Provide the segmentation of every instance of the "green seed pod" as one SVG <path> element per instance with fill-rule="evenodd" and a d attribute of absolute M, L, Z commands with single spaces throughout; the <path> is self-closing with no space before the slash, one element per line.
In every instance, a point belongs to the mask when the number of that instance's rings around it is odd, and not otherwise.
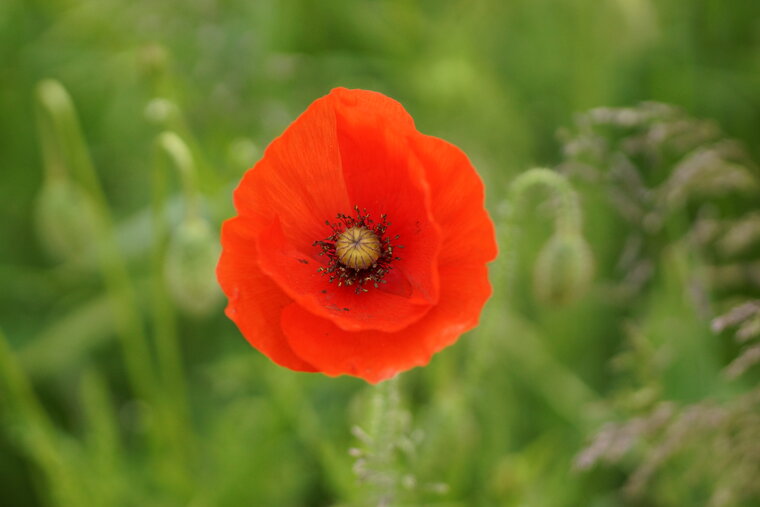
<path fill-rule="evenodd" d="M 96 216 L 90 197 L 80 186 L 64 177 L 58 176 L 52 176 L 47 178 L 37 198 L 35 208 L 35 224 L 38 236 L 45 249 L 55 258 L 59 260 L 78 260 L 94 245 L 97 231 Z"/>
<path fill-rule="evenodd" d="M 207 315 L 217 304 L 220 299 L 221 293 L 216 282 L 215 269 L 220 253 L 218 242 L 209 225 L 205 220 L 194 218 L 185 220 L 178 228 L 171 237 L 166 255 L 165 274 L 169 293 L 179 308 L 188 313 L 199 316 Z"/>
<path fill-rule="evenodd" d="M 542 302 L 550 304 L 566 304 L 575 300 L 584 293 L 590 284 L 593 276 L 593 257 L 589 246 L 581 234 L 574 233 L 560 232 L 554 234 L 544 246 L 538 256 L 534 269 L 534 292 L 537 299 Z"/>

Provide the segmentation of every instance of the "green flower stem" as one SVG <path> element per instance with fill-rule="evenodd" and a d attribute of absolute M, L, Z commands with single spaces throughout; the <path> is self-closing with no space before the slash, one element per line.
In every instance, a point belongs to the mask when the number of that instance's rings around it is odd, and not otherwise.
<path fill-rule="evenodd" d="M 111 302 L 123 348 L 128 378 L 136 396 L 148 402 L 157 415 L 156 422 L 148 436 L 157 461 L 157 472 L 179 491 L 188 491 L 190 483 L 188 479 L 186 452 L 187 433 L 186 428 L 186 410 L 176 408 L 185 406 L 182 385 L 182 375 L 177 354 L 175 332 L 165 330 L 174 322 L 162 317 L 158 319 L 164 327 L 157 341 L 158 353 L 163 372 L 170 378 L 166 395 L 162 397 L 153 360 L 144 330 L 136 295 L 124 260 L 119 249 L 107 201 L 83 138 L 72 102 L 64 88 L 56 81 L 43 81 L 38 88 L 38 101 L 43 125 L 40 131 L 49 133 L 56 140 L 69 170 L 92 199 L 97 231 L 96 237 L 99 264 Z M 166 306 L 157 309 L 158 313 L 166 310 Z"/>
<path fill-rule="evenodd" d="M 479 336 L 467 374 L 471 385 L 479 385 L 493 363 L 494 349 L 504 350 L 504 356 L 512 359 L 510 368 L 518 368 L 524 372 L 520 377 L 533 379 L 531 386 L 559 414 L 582 430 L 589 424 L 596 424 L 612 415 L 604 412 L 600 396 L 572 371 L 555 359 L 542 340 L 533 325 L 518 315 L 510 306 L 513 297 L 510 293 L 516 271 L 518 238 L 520 230 L 518 219 L 524 211 L 524 201 L 530 190 L 539 187 L 546 187 L 555 196 L 558 203 L 555 218 L 556 233 L 581 234 L 582 216 L 576 193 L 564 176 L 548 169 L 534 168 L 517 177 L 510 188 L 508 205 L 501 218 L 506 227 L 497 228 L 500 249 L 504 254 L 501 261 L 492 266 L 495 281 L 494 286 L 500 289 L 489 304 L 502 309 L 497 312 L 488 312 L 489 316 L 478 331 Z M 499 330 L 512 329 L 521 339 L 504 339 L 498 335 Z"/>
<path fill-rule="evenodd" d="M 78 178 L 83 186 L 102 204 L 106 205 L 106 199 L 90 156 L 79 123 L 74 105 L 68 93 L 60 83 L 54 80 L 42 80 L 37 87 L 37 102 L 39 107 L 40 129 L 43 141 L 43 147 L 47 146 L 47 151 L 57 157 L 60 164 L 70 170 L 74 176 Z"/>
<path fill-rule="evenodd" d="M 505 239 L 510 242 L 505 250 L 504 265 L 497 278 L 503 286 L 508 288 L 512 287 L 517 267 L 517 249 L 514 245 L 519 244 L 520 228 L 517 222 L 524 211 L 524 200 L 532 189 L 539 187 L 544 187 L 549 190 L 556 199 L 557 203 L 554 220 L 556 233 L 571 234 L 581 234 L 582 217 L 577 195 L 565 177 L 554 171 L 543 168 L 533 168 L 518 176 L 512 183 L 509 190 L 505 219 L 506 226 L 498 239 L 501 246 L 505 244 Z"/>
<path fill-rule="evenodd" d="M 1 400 L 22 415 L 23 419 L 31 422 L 41 430 L 41 434 L 47 436 L 53 432 L 53 426 L 33 390 L 25 373 L 21 368 L 20 364 L 7 341 L 4 333 L 0 329 L 0 377 L 3 389 L 0 394 L 3 394 Z"/>
<path fill-rule="evenodd" d="M 24 448 L 45 474 L 50 485 L 51 495 L 59 505 L 86 505 L 82 486 L 77 480 L 77 469 L 63 452 L 62 443 L 52 423 L 34 391 L 26 375 L 6 339 L 4 333 L 0 329 L 0 409 L 0 414 L 4 415 L 2 422 L 15 425 L 16 431 Z"/>
<path fill-rule="evenodd" d="M 516 335 L 520 336 L 520 340 L 504 340 L 504 355 L 511 358 L 511 367 L 522 372 L 518 376 L 523 379 L 531 379 L 531 388 L 544 398 L 545 402 L 568 422 L 576 426 L 580 435 L 590 427 L 597 427 L 604 421 L 613 420 L 613 415 L 604 403 L 604 399 L 574 372 L 555 358 L 542 340 L 539 331 L 529 322 L 512 311 L 500 313 L 498 318 L 503 329 L 512 329 Z"/>
<path fill-rule="evenodd" d="M 96 171 L 89 155 L 72 101 L 65 89 L 57 81 L 44 80 L 37 87 L 37 102 L 40 108 L 40 132 L 48 145 L 52 145 L 53 139 L 57 140 L 60 151 L 68 162 L 67 167 L 79 181 L 92 199 L 98 232 L 97 236 L 100 267 L 114 310 L 124 353 L 128 377 L 136 395 L 147 400 L 151 399 L 152 387 L 155 383 L 151 357 L 134 292 L 125 263 L 120 253 L 107 201 Z"/>
<path fill-rule="evenodd" d="M 155 173 L 166 171 L 166 166 L 162 163 L 165 158 L 176 171 L 179 177 L 184 196 L 184 203 L 186 218 L 190 219 L 199 217 L 200 208 L 197 175 L 193 155 L 185 142 L 175 132 L 162 132 L 156 140 L 156 163 L 154 171 L 154 178 L 159 177 Z M 158 189 L 166 193 L 165 183 L 164 188 Z"/>
<path fill-rule="evenodd" d="M 355 428 L 357 434 L 364 443 L 363 462 L 358 461 L 355 469 L 360 479 L 367 484 L 364 497 L 367 505 L 389 506 L 396 502 L 402 475 L 398 468 L 397 453 L 403 430 L 403 416 L 401 412 L 399 385 L 399 375 L 383 382 L 372 388 L 369 420 L 366 434 Z"/>
<path fill-rule="evenodd" d="M 509 194 L 512 205 L 512 216 L 519 216 L 521 209 L 522 201 L 529 191 L 536 187 L 544 187 L 550 191 L 557 200 L 558 204 L 556 208 L 555 225 L 558 232 L 579 233 L 582 221 L 577 195 L 565 177 L 555 171 L 543 168 L 533 168 L 523 173 L 514 180 L 510 188 Z"/>
<path fill-rule="evenodd" d="M 38 87 L 37 94 L 38 106 L 35 111 L 39 134 L 44 169 L 46 178 L 51 179 L 57 177 L 66 177 L 67 174 L 65 162 L 64 149 L 60 142 L 60 138 L 56 134 L 55 130 L 44 109 L 43 100 L 49 103 L 47 107 L 48 110 L 55 107 L 56 97 L 58 91 L 56 87 L 57 83 L 51 84 L 47 82 L 42 82 Z"/>
<path fill-rule="evenodd" d="M 164 272 L 166 248 L 168 237 L 167 219 L 165 215 L 167 199 L 167 183 L 169 170 L 174 169 L 178 174 L 183 189 L 186 220 L 198 219 L 199 213 L 199 201 L 192 155 L 182 140 L 175 133 L 165 132 L 157 137 L 153 173 L 152 209 L 153 223 L 152 262 L 152 294 L 153 328 L 160 374 L 165 386 L 167 398 L 165 402 L 174 409 L 167 413 L 168 435 L 179 463 L 187 463 L 190 435 L 188 424 L 189 414 L 185 382 L 184 370 L 176 325 L 176 317 L 166 288 Z"/>
<path fill-rule="evenodd" d="M 207 161 L 201 144 L 195 136 L 186 117 L 177 97 L 177 93 L 173 86 L 171 90 L 167 88 L 164 93 L 156 95 L 160 97 L 166 97 L 173 106 L 173 111 L 162 125 L 164 130 L 176 133 L 181 139 L 193 157 L 197 171 L 197 177 L 203 188 L 216 190 L 220 188 L 225 182 L 221 180 L 214 170 L 212 165 Z"/>
<path fill-rule="evenodd" d="M 160 367 L 172 397 L 176 398 L 181 407 L 185 406 L 184 374 L 173 309 L 165 284 L 164 269 L 166 246 L 168 235 L 167 220 L 165 215 L 167 196 L 167 172 L 169 167 L 174 168 L 179 174 L 183 189 L 186 219 L 196 219 L 199 213 L 198 206 L 199 199 L 195 179 L 195 171 L 191 154 L 184 143 L 176 134 L 167 132 L 159 136 L 156 143 L 155 165 L 153 171 L 153 198 L 152 202 L 153 224 L 153 249 L 152 253 L 153 273 L 153 300 L 155 336 Z"/>
<path fill-rule="evenodd" d="M 511 309 L 499 314 L 491 324 L 494 328 L 519 330 L 520 340 L 504 340 L 503 345 L 509 348 L 508 354 L 526 373 L 521 377 L 535 380 L 533 386 L 555 410 L 569 421 L 584 427 L 584 423 L 600 421 L 600 414 L 590 408 L 602 410 L 599 396 L 576 375 L 557 361 L 546 348 L 532 325 L 520 317 Z M 518 219 L 523 211 L 523 201 L 530 191 L 537 187 L 545 187 L 557 201 L 554 220 L 556 234 L 581 235 L 582 216 L 577 194 L 565 177 L 558 172 L 543 168 L 533 168 L 523 173 L 514 180 L 509 191 L 509 209 L 506 217 L 508 238 L 500 238 L 502 246 L 506 240 L 515 245 L 520 232 Z M 504 287 L 511 287 L 517 262 L 517 249 L 513 246 L 506 250 L 512 253 L 504 262 L 508 263 L 502 270 Z M 581 411 L 582 417 L 578 417 L 580 406 L 587 409 Z"/>
<path fill-rule="evenodd" d="M 123 451 L 120 441 L 119 430 L 112 403 L 106 384 L 102 377 L 92 370 L 88 370 L 83 374 L 81 382 L 82 408 L 87 430 L 86 435 L 86 447 L 91 461 L 98 470 L 98 480 L 93 482 L 93 488 L 97 498 L 96 505 L 118 505 L 124 498 L 126 483 L 124 479 L 125 472 L 121 458 Z"/>

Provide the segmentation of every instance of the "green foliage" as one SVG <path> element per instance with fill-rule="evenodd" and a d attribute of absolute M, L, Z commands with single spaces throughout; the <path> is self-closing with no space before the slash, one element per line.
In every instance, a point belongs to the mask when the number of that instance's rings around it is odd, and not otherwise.
<path fill-rule="evenodd" d="M 0 488 L 5 506 L 352 505 L 395 503 L 414 505 L 750 505 L 758 502 L 758 372 L 760 223 L 757 133 L 760 129 L 759 3 L 753 0 L 521 0 L 505 2 L 289 1 L 6 0 L 0 3 L 0 281 Z M 250 347 L 226 318 L 213 275 L 220 222 L 232 214 L 231 189 L 266 146 L 308 103 L 335 86 L 371 88 L 402 101 L 422 131 L 454 142 L 468 153 L 484 178 L 502 253 L 492 267 L 493 294 L 478 328 L 430 363 L 374 390 L 359 380 L 296 373 L 276 367 Z"/>

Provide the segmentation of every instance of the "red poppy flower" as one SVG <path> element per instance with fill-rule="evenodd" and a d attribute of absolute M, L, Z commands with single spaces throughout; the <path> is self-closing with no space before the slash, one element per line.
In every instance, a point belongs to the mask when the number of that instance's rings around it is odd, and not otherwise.
<path fill-rule="evenodd" d="M 271 143 L 261 160 L 246 173 L 233 196 L 238 215 L 224 223 L 222 231 L 223 252 L 216 273 L 229 302 L 226 312 L 251 344 L 280 365 L 299 371 L 317 371 L 333 376 L 348 374 L 376 383 L 409 368 L 426 364 L 434 353 L 455 342 L 461 334 L 476 326 L 481 309 L 491 292 L 486 265 L 496 254 L 493 225 L 484 207 L 483 184 L 464 153 L 448 142 L 418 133 L 411 118 L 401 105 L 379 93 L 360 90 L 336 89 L 313 103 L 282 135 Z"/>

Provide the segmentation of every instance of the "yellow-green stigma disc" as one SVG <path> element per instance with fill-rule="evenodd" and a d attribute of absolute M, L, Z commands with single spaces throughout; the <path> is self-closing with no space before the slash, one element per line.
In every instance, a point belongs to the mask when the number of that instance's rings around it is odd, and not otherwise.
<path fill-rule="evenodd" d="M 336 252 L 339 261 L 347 267 L 356 270 L 366 269 L 372 266 L 379 258 L 381 254 L 381 244 L 376 234 L 372 231 L 364 227 L 351 227 L 340 234 L 335 244 Z"/>

